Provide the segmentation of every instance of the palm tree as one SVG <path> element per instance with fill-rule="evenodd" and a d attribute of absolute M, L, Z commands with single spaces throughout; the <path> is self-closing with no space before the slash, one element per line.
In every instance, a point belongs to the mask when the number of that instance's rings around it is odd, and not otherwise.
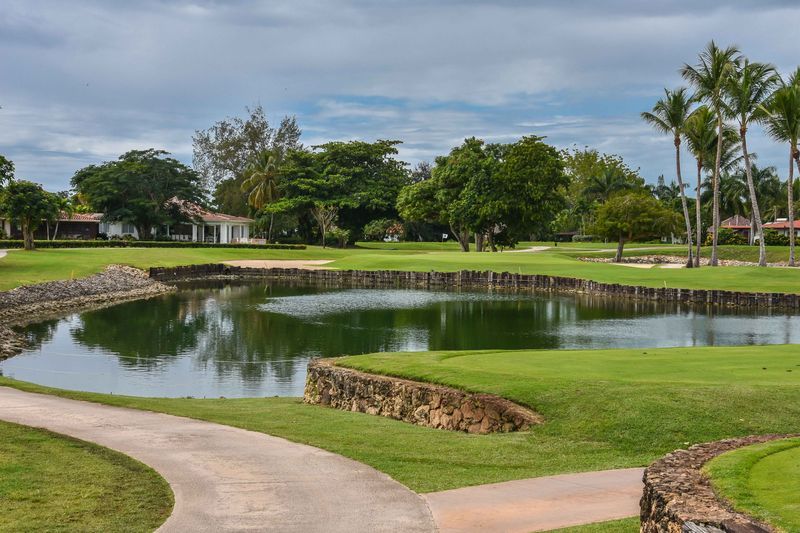
<path fill-rule="evenodd" d="M 279 171 L 278 173 L 279 159 L 277 152 L 267 151 L 262 151 L 249 163 L 244 172 L 244 180 L 241 186 L 243 191 L 248 193 L 248 202 L 255 210 L 260 210 L 279 199 L 278 181 Z M 267 241 L 271 243 L 274 218 L 274 213 L 270 213 L 270 222 Z"/>
<path fill-rule="evenodd" d="M 795 266 L 794 197 L 793 188 L 795 163 L 800 170 L 800 153 L 798 149 L 798 138 L 800 138 L 800 76 L 796 73 L 791 78 L 792 84 L 784 85 L 777 89 L 762 107 L 767 114 L 766 121 L 766 127 L 769 135 L 779 142 L 785 142 L 789 144 L 789 171 L 787 181 L 787 205 L 790 249 L 789 258 L 789 266 Z"/>
<path fill-rule="evenodd" d="M 589 179 L 584 189 L 584 194 L 597 200 L 604 204 L 611 196 L 618 192 L 633 189 L 632 183 L 626 179 L 625 175 L 618 169 L 614 167 L 606 167 L 599 175 L 593 176 Z"/>
<path fill-rule="evenodd" d="M 672 91 L 665 89 L 665 97 L 657 101 L 651 112 L 644 112 L 640 114 L 644 121 L 650 124 L 658 131 L 665 134 L 672 134 L 675 149 L 676 173 L 682 208 L 686 229 L 688 249 L 687 258 L 687 269 L 694 266 L 692 258 L 692 227 L 681 172 L 680 147 L 687 119 L 691 110 L 691 100 L 685 88 L 682 87 Z"/>
<path fill-rule="evenodd" d="M 717 119 L 713 110 L 705 105 L 701 105 L 693 111 L 686 121 L 684 132 L 688 148 L 696 160 L 696 190 L 695 208 L 696 220 L 695 228 L 696 249 L 694 259 L 696 268 L 700 266 L 700 262 L 702 235 L 702 201 L 703 171 L 713 169 L 718 136 L 716 127 Z M 738 144 L 738 137 L 732 128 L 725 126 L 723 132 L 723 147 L 720 162 L 722 168 L 728 167 L 736 158 L 736 148 Z"/>
<path fill-rule="evenodd" d="M 766 118 L 762 106 L 780 79 L 774 67 L 763 63 L 750 63 L 746 58 L 743 63 L 729 79 L 725 87 L 726 114 L 738 123 L 744 167 L 751 208 L 751 221 L 754 225 L 759 242 L 759 266 L 767 267 L 766 250 L 763 235 L 763 228 L 759 206 L 752 173 L 752 165 L 747 146 L 747 132 L 749 124 L 762 121 Z"/>
<path fill-rule="evenodd" d="M 750 169 L 754 184 L 755 192 L 759 200 L 759 207 L 761 211 L 763 219 L 774 219 L 778 217 L 781 208 L 783 204 L 780 199 L 782 194 L 781 183 L 776 173 L 776 168 L 772 166 L 764 167 L 759 167 L 753 162 Z"/>
<path fill-rule="evenodd" d="M 713 182 L 713 237 L 710 263 L 713 267 L 718 265 L 717 249 L 719 222 L 719 186 L 720 162 L 722 151 L 724 120 L 723 112 L 724 108 L 723 90 L 740 60 L 740 54 L 738 48 L 730 46 L 721 50 L 712 40 L 699 56 L 699 63 L 694 66 L 685 64 L 681 71 L 683 76 L 695 89 L 695 99 L 707 101 L 715 113 L 717 120 L 717 145 L 715 163 L 712 176 Z"/>

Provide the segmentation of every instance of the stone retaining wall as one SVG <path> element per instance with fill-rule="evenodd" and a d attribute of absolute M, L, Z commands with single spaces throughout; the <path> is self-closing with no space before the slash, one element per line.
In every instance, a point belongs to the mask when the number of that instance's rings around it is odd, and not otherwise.
<path fill-rule="evenodd" d="M 481 434 L 496 432 L 508 432 L 528 429 L 531 425 L 543 423 L 543 418 L 538 413 L 502 398 L 487 394 L 473 394 L 448 387 L 371 374 L 336 366 L 331 358 L 309 362 L 304 397 L 306 403 L 323 405 L 343 410 L 383 416 L 427 427 Z"/>
<path fill-rule="evenodd" d="M 741 513 L 735 512 L 716 496 L 708 478 L 701 470 L 704 464 L 720 454 L 741 447 L 787 437 L 786 435 L 763 435 L 731 439 L 696 445 L 686 450 L 679 450 L 671 453 L 649 466 L 644 473 L 644 492 L 640 503 L 641 511 L 641 533 L 677 533 L 681 532 L 704 533 L 761 533 L 774 532 L 773 528 Z"/>
<path fill-rule="evenodd" d="M 174 281 L 220 277 L 290 280 L 328 284 L 336 286 L 437 288 L 445 287 L 468 288 L 493 288 L 520 291 L 539 291 L 572 292 L 631 299 L 694 304 L 709 304 L 727 306 L 746 306 L 773 309 L 800 310 L 800 294 L 739 292 L 735 291 L 714 290 L 659 288 L 602 283 L 583 279 L 533 274 L 496 273 L 491 271 L 425 272 L 390 271 L 330 270 L 314 270 L 274 268 L 263 269 L 231 266 L 222 263 L 169 268 L 150 268 L 150 277 L 160 281 Z"/>

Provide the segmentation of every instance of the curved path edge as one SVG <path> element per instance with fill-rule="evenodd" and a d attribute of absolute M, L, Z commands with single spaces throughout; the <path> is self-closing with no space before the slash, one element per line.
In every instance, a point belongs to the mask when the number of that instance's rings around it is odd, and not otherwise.
<path fill-rule="evenodd" d="M 152 467 L 167 480 L 175 495 L 175 506 L 171 515 L 158 531 L 182 531 L 205 532 L 218 531 L 379 532 L 383 531 L 428 532 L 436 530 L 430 511 L 424 499 L 384 474 L 360 463 L 320 449 L 264 434 L 208 422 L 158 413 L 103 405 L 0 387 L 0 419 L 25 425 L 39 427 L 99 444 L 126 454 Z"/>

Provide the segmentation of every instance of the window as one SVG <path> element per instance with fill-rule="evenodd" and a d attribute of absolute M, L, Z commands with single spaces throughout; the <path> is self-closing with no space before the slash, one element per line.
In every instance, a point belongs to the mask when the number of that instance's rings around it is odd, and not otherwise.
<path fill-rule="evenodd" d="M 123 223 L 122 226 L 122 234 L 134 234 L 135 230 L 134 226 L 131 224 L 127 223 Z"/>

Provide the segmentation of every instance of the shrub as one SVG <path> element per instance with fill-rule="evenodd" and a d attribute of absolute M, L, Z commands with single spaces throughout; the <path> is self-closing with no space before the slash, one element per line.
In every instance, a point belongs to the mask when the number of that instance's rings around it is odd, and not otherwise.
<path fill-rule="evenodd" d="M 789 246 L 789 236 L 772 229 L 764 229 L 764 244 L 772 246 Z"/>
<path fill-rule="evenodd" d="M 346 247 L 352 233 L 348 230 L 336 227 L 335 227 L 328 231 L 328 236 L 336 241 L 338 246 L 342 248 Z"/>
<path fill-rule="evenodd" d="M 386 235 L 389 228 L 398 222 L 393 220 L 384 218 L 385 219 L 375 219 L 366 224 L 363 229 L 363 235 L 365 240 L 370 241 L 382 241 Z"/>
<path fill-rule="evenodd" d="M 281 249 L 300 250 L 305 249 L 306 245 L 296 244 L 256 244 L 240 243 L 230 244 L 195 242 L 173 241 L 142 241 L 117 239 L 119 240 L 73 240 L 35 241 L 36 246 L 40 248 L 160 248 L 224 248 L 259 249 Z M 23 240 L 0 240 L 0 249 L 19 248 L 23 246 Z"/>
<path fill-rule="evenodd" d="M 593 235 L 579 235 L 577 234 L 572 236 L 572 242 L 580 243 L 581 242 L 594 242 L 600 239 Z"/>
<path fill-rule="evenodd" d="M 720 228 L 719 232 L 718 243 L 720 245 L 747 245 L 748 243 L 747 239 L 742 235 L 728 228 Z M 709 232 L 706 237 L 705 245 L 710 246 L 713 242 L 713 233 Z"/>

